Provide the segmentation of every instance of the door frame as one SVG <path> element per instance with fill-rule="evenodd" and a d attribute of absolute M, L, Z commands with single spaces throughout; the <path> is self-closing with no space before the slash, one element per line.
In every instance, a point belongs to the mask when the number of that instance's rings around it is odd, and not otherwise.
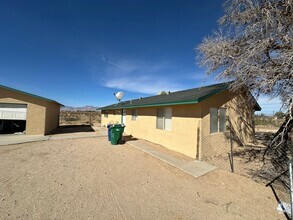
<path fill-rule="evenodd" d="M 121 124 L 125 126 L 126 126 L 126 109 L 122 109 L 121 114 Z"/>

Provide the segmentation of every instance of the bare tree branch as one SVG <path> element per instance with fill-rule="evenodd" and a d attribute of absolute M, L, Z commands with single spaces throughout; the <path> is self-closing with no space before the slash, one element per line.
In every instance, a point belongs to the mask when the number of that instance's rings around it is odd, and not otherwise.
<path fill-rule="evenodd" d="M 218 79 L 235 80 L 231 86 L 231 90 L 238 91 L 244 88 L 249 90 L 257 96 L 260 94 L 281 98 L 283 104 L 288 110 L 285 120 L 267 149 L 264 158 L 271 155 L 269 163 L 273 164 L 276 170 L 283 169 L 289 159 L 293 157 L 293 150 L 289 135 L 293 126 L 293 106 L 292 102 L 293 98 L 293 0 L 228 0 L 225 4 L 225 14 L 219 21 L 220 30 L 209 37 L 206 37 L 196 50 L 199 52 L 197 58 L 201 66 L 206 68 L 208 74 L 216 72 Z"/>

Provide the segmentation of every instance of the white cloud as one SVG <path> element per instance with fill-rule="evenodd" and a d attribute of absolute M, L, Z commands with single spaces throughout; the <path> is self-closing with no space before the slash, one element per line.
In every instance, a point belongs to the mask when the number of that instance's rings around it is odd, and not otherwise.
<path fill-rule="evenodd" d="M 106 57 L 102 55 L 101 57 L 103 62 L 111 65 L 118 66 L 116 63 L 109 61 Z"/>
<path fill-rule="evenodd" d="M 156 94 L 161 91 L 169 91 L 173 92 L 194 87 L 209 85 L 215 83 L 214 76 L 208 76 L 204 73 L 189 71 L 185 72 L 181 68 L 167 61 L 149 62 L 144 60 L 130 59 L 110 59 L 102 55 L 98 61 L 91 62 L 92 65 L 89 66 L 90 71 L 94 79 L 100 84 L 106 87 L 116 89 L 147 94 Z"/>
<path fill-rule="evenodd" d="M 176 91 L 181 90 L 187 88 L 181 83 L 176 82 L 183 77 L 176 73 L 174 77 L 174 70 L 172 70 L 172 66 L 167 62 L 162 62 L 152 63 L 144 61 L 130 60 L 121 60 L 113 61 L 102 56 L 103 65 L 94 65 L 90 67 L 90 71 L 91 71 L 93 75 L 99 75 L 99 82 L 106 87 L 147 94 L 156 94 L 161 91 Z M 169 74 L 171 70 L 173 74 Z"/>
<path fill-rule="evenodd" d="M 161 91 L 176 91 L 184 89 L 181 85 L 174 82 L 170 82 L 170 80 L 162 79 L 157 79 L 150 77 L 133 76 L 129 78 L 126 78 L 128 77 L 109 79 L 105 84 L 105 86 L 110 88 L 114 88 L 135 92 L 147 94 L 156 94 Z"/>

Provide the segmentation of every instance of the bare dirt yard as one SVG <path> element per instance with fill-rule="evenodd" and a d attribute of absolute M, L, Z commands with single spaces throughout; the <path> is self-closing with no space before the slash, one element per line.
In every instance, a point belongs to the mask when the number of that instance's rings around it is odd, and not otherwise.
<path fill-rule="evenodd" d="M 283 215 L 276 213 L 276 202 L 272 193 L 269 189 L 245 177 L 218 169 L 198 178 L 193 177 L 127 144 L 114 147 L 109 144 L 105 137 L 99 138 L 73 139 L 38 142 L 0 147 L 0 219 L 201 219 L 284 219 Z"/>

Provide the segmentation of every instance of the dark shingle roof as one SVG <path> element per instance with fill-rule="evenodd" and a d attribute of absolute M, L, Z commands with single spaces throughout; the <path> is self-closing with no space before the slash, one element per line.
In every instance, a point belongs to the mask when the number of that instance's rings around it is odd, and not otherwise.
<path fill-rule="evenodd" d="M 169 94 L 158 95 L 144 98 L 125 101 L 123 101 L 117 104 L 114 104 L 100 108 L 100 110 L 107 110 L 122 109 L 131 108 L 144 107 L 161 106 L 174 105 L 187 104 L 191 104 L 198 103 L 206 99 L 211 96 L 219 93 L 229 89 L 230 82 L 226 83 L 223 83 L 202 87 L 191 89 L 181 91 L 173 92 Z"/>
<path fill-rule="evenodd" d="M 53 102 L 62 106 L 63 105 L 54 100 L 46 98 L 36 95 L 29 93 L 19 90 L 12 88 L 2 85 L 0 85 L 0 89 L 1 88 L 15 92 L 17 92 L 23 94 L 39 99 L 44 100 L 49 102 Z"/>

